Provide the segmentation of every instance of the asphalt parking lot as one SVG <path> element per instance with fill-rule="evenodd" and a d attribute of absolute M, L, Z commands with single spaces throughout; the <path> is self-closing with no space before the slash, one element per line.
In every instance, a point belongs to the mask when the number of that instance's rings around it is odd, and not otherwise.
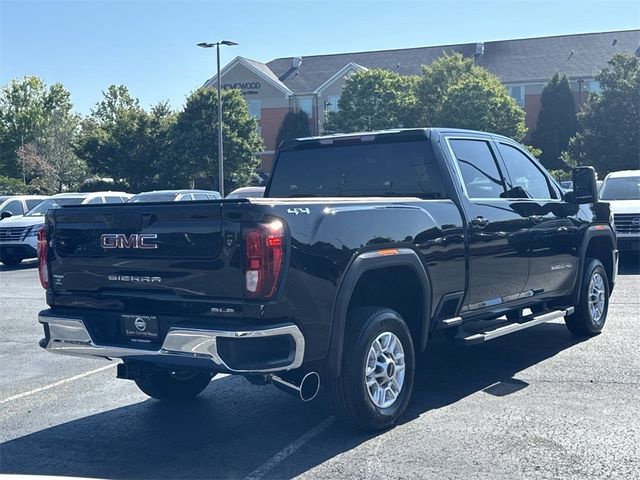
<path fill-rule="evenodd" d="M 37 347 L 42 334 L 36 315 L 46 305 L 33 262 L 12 269 L 0 267 L 0 473 L 134 479 L 187 478 L 285 478 L 297 476 L 312 478 L 554 478 L 640 478 L 640 262 L 637 257 L 623 259 L 604 334 L 585 341 L 572 337 L 561 322 L 546 324 L 475 347 L 462 347 L 434 341 L 418 361 L 418 371 L 412 404 L 398 427 L 378 435 L 364 435 L 345 428 L 333 417 L 324 394 L 306 405 L 269 386 L 253 386 L 242 378 L 229 376 L 215 379 L 200 398 L 181 406 L 162 404 L 143 395 L 132 382 L 115 379 L 115 363 L 52 355 Z"/>

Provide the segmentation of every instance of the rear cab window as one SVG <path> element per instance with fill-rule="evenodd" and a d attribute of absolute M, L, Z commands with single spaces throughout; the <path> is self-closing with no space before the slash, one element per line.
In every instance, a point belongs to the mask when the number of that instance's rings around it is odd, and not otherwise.
<path fill-rule="evenodd" d="M 500 142 L 498 146 L 506 170 L 508 187 L 507 198 L 526 198 L 538 200 L 548 200 L 560 198 L 560 194 L 540 168 L 523 152 L 518 148 L 512 145 Z M 518 191 L 514 189 L 521 189 L 527 195 L 518 195 Z"/>
<path fill-rule="evenodd" d="M 392 139 L 384 138 L 371 141 L 360 141 L 356 139 L 345 142 L 338 142 L 334 145 L 303 144 L 295 149 L 281 151 L 276 161 L 266 197 L 276 198 L 299 197 L 415 197 L 427 199 L 448 198 L 442 178 L 431 144 L 427 139 L 423 140 Z"/>
<path fill-rule="evenodd" d="M 457 169 L 462 181 L 466 195 L 471 199 L 503 199 L 506 189 L 504 180 L 499 169 L 497 160 L 491 147 L 489 140 L 470 138 L 448 138 L 447 141 L 455 159 Z"/>

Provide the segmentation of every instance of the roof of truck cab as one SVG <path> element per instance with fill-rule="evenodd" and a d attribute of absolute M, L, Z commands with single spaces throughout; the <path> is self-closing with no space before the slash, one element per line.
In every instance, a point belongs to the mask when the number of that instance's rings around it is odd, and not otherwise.
<path fill-rule="evenodd" d="M 314 141 L 329 140 L 345 138 L 368 137 L 383 135 L 408 135 L 423 134 L 428 137 L 432 133 L 462 134 L 467 135 L 481 135 L 507 139 L 513 141 L 512 139 L 496 133 L 473 130 L 455 128 L 441 127 L 431 127 L 427 128 L 401 128 L 370 131 L 341 133 L 337 133 L 320 136 L 303 137 L 284 141 L 287 142 L 301 142 Z"/>

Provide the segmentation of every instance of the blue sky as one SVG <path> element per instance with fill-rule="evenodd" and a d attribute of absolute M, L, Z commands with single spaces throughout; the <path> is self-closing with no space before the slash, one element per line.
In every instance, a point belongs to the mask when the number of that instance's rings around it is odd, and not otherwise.
<path fill-rule="evenodd" d="M 0 0 L 0 84 L 25 75 L 37 75 L 48 83 L 61 82 L 71 93 L 75 109 L 84 115 L 100 99 L 102 91 L 110 84 L 125 84 L 145 107 L 162 100 L 168 100 L 174 108 L 181 106 L 188 94 L 215 73 L 215 52 L 195 47 L 197 42 L 231 38 L 241 45 L 223 50 L 222 65 L 239 55 L 266 62 L 277 57 L 448 44 L 586 32 L 631 29 L 640 27 L 640 2 L 624 0 L 581 0 L 407 1 L 355 0 L 338 2 L 302 0 L 294 1 L 257 1 L 253 0 L 199 1 L 50 0 L 46 1 Z"/>

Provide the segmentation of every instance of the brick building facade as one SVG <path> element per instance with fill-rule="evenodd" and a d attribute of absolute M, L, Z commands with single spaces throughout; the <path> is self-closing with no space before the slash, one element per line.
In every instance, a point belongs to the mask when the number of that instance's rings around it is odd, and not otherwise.
<path fill-rule="evenodd" d="M 526 122 L 529 132 L 534 129 L 540 109 L 540 95 L 545 85 L 557 71 L 568 76 L 578 108 L 591 92 L 597 91 L 599 87 L 594 78 L 595 74 L 604 67 L 611 56 L 616 53 L 640 54 L 640 30 L 628 30 L 558 36 L 391 50 L 280 58 L 264 63 L 238 56 L 221 70 L 222 88 L 239 88 L 246 98 L 250 113 L 258 119 L 260 132 L 264 142 L 264 151 L 260 153 L 263 171 L 270 171 L 277 133 L 283 118 L 290 109 L 302 110 L 309 114 L 312 134 L 322 134 L 327 111 L 338 109 L 338 102 L 345 80 L 352 72 L 374 68 L 381 68 L 407 75 L 419 74 L 422 65 L 429 64 L 444 53 L 458 52 L 465 56 L 474 58 L 476 63 L 498 76 L 516 101 L 526 111 Z M 205 86 L 216 87 L 216 76 L 206 82 Z"/>

